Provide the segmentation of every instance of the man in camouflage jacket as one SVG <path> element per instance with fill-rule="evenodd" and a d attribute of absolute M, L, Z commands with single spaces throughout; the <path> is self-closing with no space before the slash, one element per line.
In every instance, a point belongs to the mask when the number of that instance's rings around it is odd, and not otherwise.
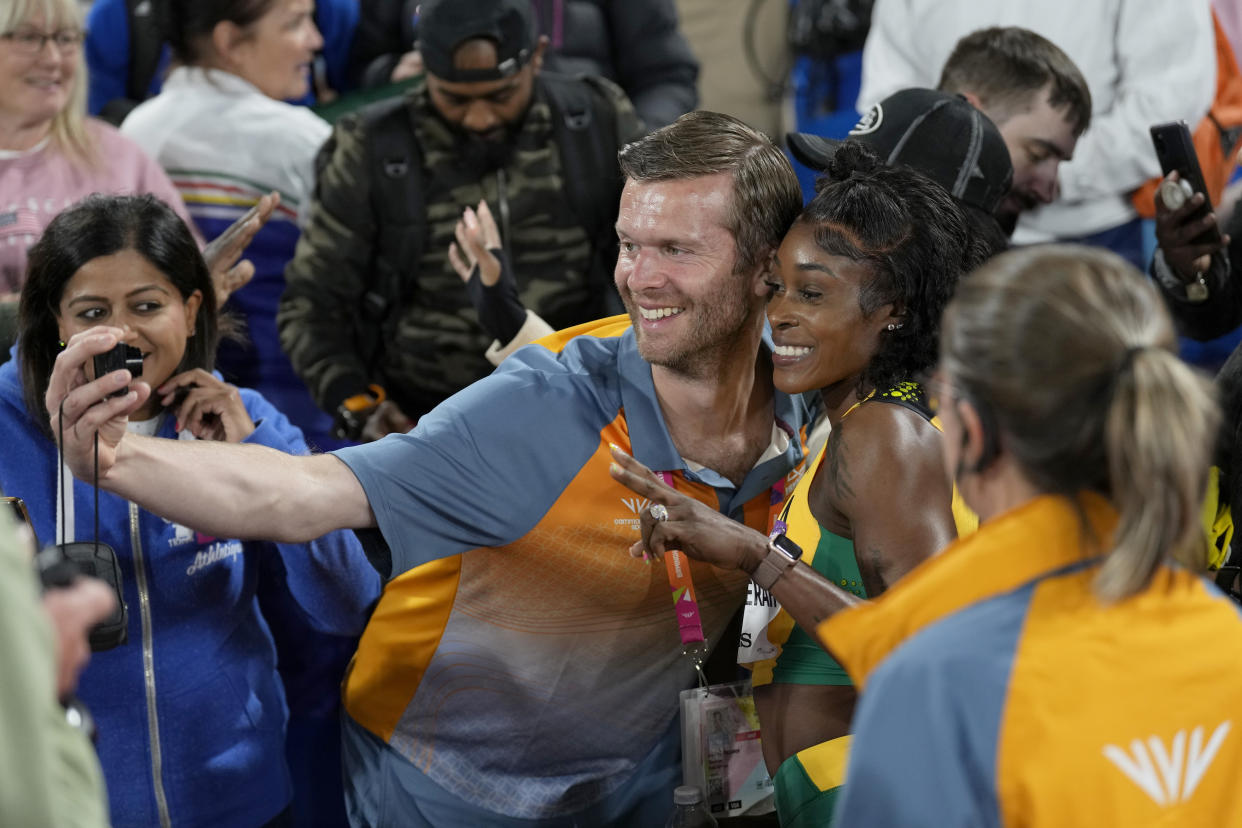
<path fill-rule="evenodd" d="M 367 116 L 342 120 L 322 157 L 310 220 L 286 273 L 287 285 L 278 317 L 282 345 L 322 409 L 335 413 L 349 436 L 371 439 L 405 429 L 439 402 L 492 370 L 484 354 L 493 338 L 483 331 L 464 284 L 450 265 L 447 252 L 464 209 L 486 202 L 501 224 L 501 236 L 523 304 L 558 329 L 606 315 L 613 303 L 609 252 L 615 250 L 616 193 L 602 207 L 610 218 L 593 232 L 584 226 L 582 211 L 568 195 L 562 149 L 558 146 L 548 78 L 538 76 L 546 40 L 535 37 L 528 3 L 517 0 L 456 0 L 424 4 L 419 33 L 427 74 L 405 97 L 402 122 L 412 131 L 422 169 L 409 180 L 419 182 L 424 215 L 410 228 L 386 226 L 382 201 L 392 189 L 382 176 L 394 173 L 387 155 L 376 162 Z M 612 108 L 601 150 L 614 166 L 617 149 L 641 135 L 641 127 L 625 94 L 605 80 L 558 80 L 590 87 L 591 100 Z M 422 234 L 413 261 L 385 263 L 380 239 L 382 234 Z M 393 305 L 382 322 L 366 314 L 364 297 L 379 286 Z M 377 279 L 378 268 L 394 269 L 396 280 Z"/>

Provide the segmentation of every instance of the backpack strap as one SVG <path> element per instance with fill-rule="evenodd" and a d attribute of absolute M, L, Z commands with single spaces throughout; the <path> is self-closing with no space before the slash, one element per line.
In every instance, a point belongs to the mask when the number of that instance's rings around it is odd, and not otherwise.
<path fill-rule="evenodd" d="M 381 363 L 385 343 L 393 341 L 402 306 L 417 286 L 417 269 L 426 240 L 426 215 L 423 180 L 423 156 L 417 140 L 407 99 L 403 97 L 375 103 L 345 117 L 353 122 L 343 125 L 352 130 L 359 125 L 370 168 L 366 172 L 371 188 L 371 202 L 377 235 L 370 265 L 366 274 L 367 285 L 359 304 L 359 343 L 369 368 L 374 369 Z M 335 133 L 317 155 L 316 170 L 321 170 L 335 150 Z"/>
<path fill-rule="evenodd" d="M 616 250 L 614 228 L 623 182 L 617 163 L 617 154 L 627 139 L 638 132 L 638 121 L 631 111 L 619 112 L 615 102 L 625 94 L 610 81 L 592 76 L 566 76 L 544 71 L 539 76 L 552 111 L 554 137 L 560 153 L 568 201 L 591 240 L 593 252 L 590 280 L 604 300 L 604 312 L 620 312 L 620 302 L 612 286 Z"/>
<path fill-rule="evenodd" d="M 164 0 L 126 0 L 130 48 L 129 52 L 130 58 L 127 82 L 127 96 L 131 101 L 140 102 L 147 98 L 149 89 L 160 63 L 164 45 L 163 27 L 164 9 Z"/>
<path fill-rule="evenodd" d="M 615 111 L 602 98 L 604 94 L 584 77 L 567 77 L 548 72 L 540 74 L 552 111 L 554 136 L 561 155 L 566 191 L 576 215 L 581 216 L 583 226 L 595 237 L 608 220 L 605 197 L 614 189 L 619 190 L 619 174 L 608 175 L 609 167 L 616 168 Z"/>
<path fill-rule="evenodd" d="M 423 252 L 426 228 L 423 175 L 423 158 L 407 101 L 403 98 L 378 108 L 367 125 L 366 136 L 368 153 L 372 163 L 371 176 L 373 205 L 376 211 L 378 229 L 376 281 L 364 297 L 364 307 L 371 309 L 374 317 L 395 321 L 394 306 L 399 306 L 414 284 L 413 275 Z"/>

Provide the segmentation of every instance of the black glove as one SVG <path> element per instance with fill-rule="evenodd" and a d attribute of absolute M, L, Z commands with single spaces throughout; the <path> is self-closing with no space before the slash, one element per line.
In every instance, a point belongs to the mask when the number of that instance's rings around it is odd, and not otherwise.
<path fill-rule="evenodd" d="M 527 317 L 526 310 L 519 296 L 507 257 L 501 248 L 492 248 L 488 251 L 499 260 L 501 268 L 500 275 L 495 285 L 487 286 L 482 282 L 480 267 L 475 264 L 466 283 L 467 292 L 476 311 L 481 327 L 503 345 L 513 339 L 525 323 Z"/>

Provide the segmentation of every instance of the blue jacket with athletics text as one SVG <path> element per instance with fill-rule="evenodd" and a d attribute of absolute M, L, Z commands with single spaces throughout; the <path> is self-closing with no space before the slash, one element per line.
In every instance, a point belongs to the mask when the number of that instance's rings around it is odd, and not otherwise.
<path fill-rule="evenodd" d="M 283 544 L 208 537 L 159 517 L 111 493 L 99 491 L 99 540 L 116 551 L 122 575 L 122 593 L 128 608 L 128 642 L 112 650 L 93 654 L 77 691 L 96 719 L 99 734 L 97 746 L 108 789 L 112 822 L 117 825 L 259 826 L 278 815 L 290 801 L 290 777 L 284 760 L 287 709 L 270 628 L 289 623 L 340 635 L 358 635 L 379 592 L 379 580 L 352 532 L 334 532 L 308 544 Z M 48 545 L 57 539 L 57 450 L 39 429 L 23 402 L 16 347 L 11 360 L 0 367 L 0 432 L 8 436 L 0 456 L 0 484 L 7 495 L 24 498 L 39 541 Z M 244 441 L 296 454 L 307 452 L 300 432 L 256 392 L 239 389 L 256 430 Z M 72 490 L 72 527 L 67 539 L 90 540 L 94 535 L 93 488 L 68 477 Z M 281 606 L 302 617 L 263 617 L 258 594 L 266 589 L 287 595 Z M 156 435 L 177 439 L 173 416 L 163 416 Z"/>

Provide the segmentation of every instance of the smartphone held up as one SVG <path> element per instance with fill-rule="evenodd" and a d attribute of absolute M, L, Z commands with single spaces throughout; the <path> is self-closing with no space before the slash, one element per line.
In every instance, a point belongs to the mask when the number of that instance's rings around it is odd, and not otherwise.
<path fill-rule="evenodd" d="M 1196 194 L 1202 194 L 1203 204 L 1189 219 L 1196 220 L 1205 216 L 1213 209 L 1208 190 L 1188 126 L 1183 120 L 1153 125 L 1150 129 L 1152 140 L 1165 178 L 1177 171 L 1179 181 L 1162 183 L 1159 193 L 1166 206 L 1171 210 L 1177 210 Z M 1196 245 L 1220 241 L 1220 229 L 1214 225 L 1193 240 Z"/>

